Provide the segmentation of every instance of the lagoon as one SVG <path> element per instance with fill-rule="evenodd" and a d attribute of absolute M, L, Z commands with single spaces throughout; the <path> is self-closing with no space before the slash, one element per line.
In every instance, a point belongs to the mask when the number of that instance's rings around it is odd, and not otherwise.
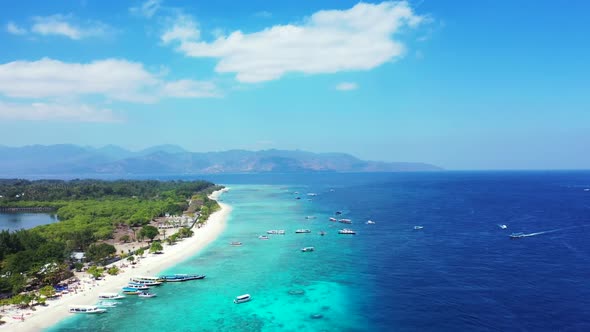
<path fill-rule="evenodd" d="M 21 229 L 29 229 L 41 225 L 53 223 L 59 221 L 56 214 L 52 213 L 26 213 L 18 212 L 16 213 L 0 213 L 0 230 L 4 230 L 15 231 Z"/>

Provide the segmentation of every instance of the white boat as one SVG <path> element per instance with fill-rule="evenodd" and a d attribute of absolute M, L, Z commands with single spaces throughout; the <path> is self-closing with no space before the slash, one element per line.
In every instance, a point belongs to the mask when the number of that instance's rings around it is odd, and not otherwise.
<path fill-rule="evenodd" d="M 311 233 L 311 230 L 307 229 L 299 229 L 294 232 L 296 233 Z"/>
<path fill-rule="evenodd" d="M 365 223 L 368 225 L 373 224 L 375 224 L 375 222 L 371 220 L 369 220 Z"/>
<path fill-rule="evenodd" d="M 125 296 L 121 295 L 118 293 L 102 293 L 98 295 L 98 298 L 101 300 L 116 300 L 125 298 Z"/>
<path fill-rule="evenodd" d="M 309 220 L 312 219 L 316 219 L 316 217 L 314 216 L 307 216 L 304 218 Z"/>
<path fill-rule="evenodd" d="M 423 226 L 414 226 L 415 231 L 416 230 L 420 230 L 424 228 Z"/>
<path fill-rule="evenodd" d="M 267 234 L 274 234 L 283 235 L 285 234 L 285 230 L 269 230 L 268 229 Z"/>
<path fill-rule="evenodd" d="M 150 288 L 151 287 L 142 284 L 131 282 L 125 287 L 132 288 L 138 290 L 149 290 Z"/>
<path fill-rule="evenodd" d="M 72 313 L 77 313 L 92 314 L 103 313 L 107 311 L 107 310 L 103 308 L 99 308 L 98 306 L 88 305 L 73 305 L 69 307 L 69 312 Z"/>
<path fill-rule="evenodd" d="M 330 217 L 329 220 L 333 222 L 336 222 L 338 220 L 336 218 L 332 217 Z"/>
<path fill-rule="evenodd" d="M 157 295 L 153 293 L 143 292 L 139 294 L 138 293 L 138 297 L 143 298 L 151 298 L 156 296 Z"/>
<path fill-rule="evenodd" d="M 262 235 L 258 237 L 260 240 L 268 240 L 269 238 L 269 237 L 265 235 Z"/>
<path fill-rule="evenodd" d="M 317 194 L 315 193 L 307 193 L 308 196 L 317 196 Z"/>
<path fill-rule="evenodd" d="M 251 296 L 249 294 L 246 294 L 238 296 L 234 299 L 234 303 L 238 304 L 241 303 L 247 302 L 251 300 Z"/>
<path fill-rule="evenodd" d="M 301 251 L 304 252 L 311 252 L 315 250 L 315 248 L 313 247 L 304 247 L 306 248 L 302 248 Z"/>
<path fill-rule="evenodd" d="M 356 234 L 356 232 L 350 229 L 342 229 L 337 232 L 340 234 L 347 234 L 352 235 Z"/>
<path fill-rule="evenodd" d="M 502 229 L 507 229 L 508 226 L 504 224 L 498 224 L 498 227 Z"/>
<path fill-rule="evenodd" d="M 132 282 L 139 285 L 150 286 L 157 286 L 162 284 L 163 283 L 156 278 L 152 279 L 151 278 L 147 279 L 146 278 L 148 277 L 133 277 L 129 279 Z"/>
<path fill-rule="evenodd" d="M 339 219 L 338 222 L 348 224 L 352 224 L 352 221 L 349 219 Z"/>
<path fill-rule="evenodd" d="M 243 243 L 238 241 L 234 241 L 230 243 L 230 245 L 235 246 L 241 246 L 242 244 Z"/>

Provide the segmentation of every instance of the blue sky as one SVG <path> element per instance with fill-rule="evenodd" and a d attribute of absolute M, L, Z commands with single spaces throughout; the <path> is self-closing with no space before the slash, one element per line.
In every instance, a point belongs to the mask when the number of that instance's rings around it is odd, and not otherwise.
<path fill-rule="evenodd" d="M 304 1 L 31 1 L 3 1 L 0 16 L 0 144 L 11 146 L 66 143 L 97 146 L 116 144 L 133 150 L 160 144 L 176 144 L 192 151 L 215 151 L 231 149 L 299 149 L 317 152 L 347 152 L 364 159 L 391 161 L 423 161 L 451 169 L 590 169 L 590 63 L 590 22 L 586 17 L 590 4 L 585 1 L 412 1 L 408 2 Z"/>

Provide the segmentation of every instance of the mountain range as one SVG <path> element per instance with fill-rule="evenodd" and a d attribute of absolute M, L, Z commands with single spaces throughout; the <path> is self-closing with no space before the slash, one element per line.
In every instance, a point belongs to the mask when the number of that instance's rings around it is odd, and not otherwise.
<path fill-rule="evenodd" d="M 165 175 L 180 174 L 184 175 L 226 173 L 295 172 L 389 172 L 412 171 L 438 171 L 440 167 L 424 163 L 364 161 L 346 153 L 315 153 L 297 150 L 263 150 L 259 151 L 231 150 L 220 152 L 197 153 L 188 151 L 176 145 L 163 145 L 151 147 L 140 151 L 131 151 L 115 145 L 108 145 L 100 148 L 65 144 L 56 145 L 34 145 L 19 147 L 0 146 L 0 173 L 1 177 L 32 175 L 52 175 L 56 176 L 72 174 L 99 175 L 147 175 L 152 174 Z"/>

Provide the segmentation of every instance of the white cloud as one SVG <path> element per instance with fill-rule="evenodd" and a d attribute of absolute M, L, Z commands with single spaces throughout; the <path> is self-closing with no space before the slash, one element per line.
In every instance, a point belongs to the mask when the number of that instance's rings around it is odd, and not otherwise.
<path fill-rule="evenodd" d="M 0 94 L 14 98 L 62 98 L 89 95 L 101 95 L 108 99 L 145 103 L 156 102 L 162 97 L 194 98 L 199 97 L 209 97 L 215 89 L 213 83 L 185 80 L 174 82 L 166 81 L 144 69 L 143 64 L 120 59 L 109 59 L 96 61 L 89 63 L 67 63 L 51 59 L 45 58 L 37 61 L 17 61 L 4 64 L 0 64 Z"/>
<path fill-rule="evenodd" d="M 6 26 L 6 31 L 12 34 L 17 35 L 23 35 L 27 33 L 27 30 L 23 28 L 19 27 L 19 26 L 12 22 L 9 22 Z"/>
<path fill-rule="evenodd" d="M 358 89 L 358 84 L 357 84 L 353 82 L 342 82 L 337 85 L 336 86 L 336 90 L 343 91 L 349 91 Z"/>
<path fill-rule="evenodd" d="M 198 40 L 200 36 L 200 32 L 197 27 L 197 24 L 189 17 L 185 15 L 179 15 L 174 21 L 172 27 L 167 30 L 161 37 L 162 42 L 165 44 L 175 41 L 180 41 L 181 43 L 190 42 Z"/>
<path fill-rule="evenodd" d="M 0 101 L 0 119 L 10 120 L 44 121 L 51 120 L 85 122 L 117 122 L 121 120 L 109 109 L 99 109 L 83 104 L 75 104 L 43 103 L 39 102 L 31 103 L 7 103 Z"/>
<path fill-rule="evenodd" d="M 402 56 L 405 51 L 404 44 L 393 38 L 403 27 L 416 27 L 424 18 L 415 14 L 406 2 L 383 2 L 379 4 L 360 3 L 347 10 L 325 10 L 317 12 L 300 24 L 276 25 L 254 33 L 245 33 L 239 30 L 210 42 L 197 40 L 199 33 L 196 23 L 184 16 L 182 26 L 192 33 L 180 34 L 176 24 L 161 37 L 165 43 L 177 42 L 179 51 L 191 57 L 210 57 L 219 59 L 215 69 L 218 73 L 236 73 L 237 80 L 243 82 L 259 82 L 277 79 L 290 72 L 310 74 L 357 70 L 369 70 Z"/>
<path fill-rule="evenodd" d="M 147 0 L 141 4 L 141 6 L 136 7 L 132 7 L 129 9 L 131 13 L 137 14 L 145 17 L 150 18 L 160 9 L 162 0 Z"/>
<path fill-rule="evenodd" d="M 32 32 L 42 35 L 55 35 L 64 36 L 76 40 L 88 37 L 105 35 L 108 29 L 108 26 L 100 22 L 88 21 L 82 26 L 75 23 L 73 17 L 58 14 L 44 17 L 38 16 L 33 18 L 34 23 L 31 27 Z"/>

